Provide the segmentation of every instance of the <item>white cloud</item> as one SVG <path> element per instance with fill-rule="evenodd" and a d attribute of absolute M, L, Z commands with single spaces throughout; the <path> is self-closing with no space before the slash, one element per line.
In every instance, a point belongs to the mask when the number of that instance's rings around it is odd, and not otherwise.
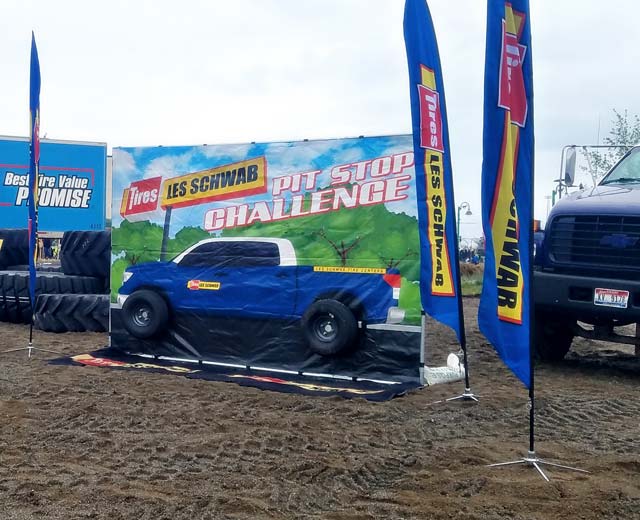
<path fill-rule="evenodd" d="M 190 163 L 196 150 L 200 149 L 193 148 L 179 155 L 165 155 L 155 158 L 150 162 L 145 170 L 143 178 L 149 178 L 161 176 L 166 178 L 175 177 L 184 174 L 191 173 L 192 168 Z"/>
<path fill-rule="evenodd" d="M 134 158 L 132 154 L 124 150 L 120 149 L 114 149 L 112 153 L 113 161 L 113 168 L 121 174 L 125 175 L 135 171 L 135 162 Z"/>

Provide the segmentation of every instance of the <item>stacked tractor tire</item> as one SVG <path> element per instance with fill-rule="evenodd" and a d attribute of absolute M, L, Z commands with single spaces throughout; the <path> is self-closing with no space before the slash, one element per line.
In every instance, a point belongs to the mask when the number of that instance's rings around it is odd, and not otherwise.
<path fill-rule="evenodd" d="M 35 310 L 32 310 L 29 294 L 29 276 L 28 263 L 29 251 L 27 230 L 0 230 L 0 321 L 29 324 L 33 313 L 35 328 L 49 332 L 103 332 L 108 330 L 109 314 L 110 233 L 105 231 L 76 231 L 64 233 L 60 249 L 60 265 L 38 266 L 35 291 L 36 297 Z"/>

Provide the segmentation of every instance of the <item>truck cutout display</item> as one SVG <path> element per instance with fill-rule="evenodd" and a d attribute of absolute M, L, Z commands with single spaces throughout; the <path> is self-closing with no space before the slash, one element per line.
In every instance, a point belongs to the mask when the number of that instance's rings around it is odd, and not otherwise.
<path fill-rule="evenodd" d="M 263 367 L 399 381 L 420 380 L 419 242 L 411 135 L 279 143 L 114 149 L 113 206 L 121 208 L 113 219 L 112 239 L 111 344 L 129 353 L 194 361 Z"/>
<path fill-rule="evenodd" d="M 358 332 L 358 321 L 369 323 L 398 323 L 405 315 L 397 306 L 400 293 L 400 277 L 397 271 L 350 268 L 342 270 L 329 267 L 299 266 L 290 240 L 252 237 L 248 238 L 214 238 L 201 241 L 168 262 L 153 262 L 130 267 L 124 273 L 124 282 L 119 291 L 118 301 L 122 306 L 124 325 L 133 336 L 146 339 L 164 333 L 172 313 L 183 312 L 252 318 L 300 319 L 303 333 L 311 349 L 321 355 L 335 354 L 352 345 Z"/>

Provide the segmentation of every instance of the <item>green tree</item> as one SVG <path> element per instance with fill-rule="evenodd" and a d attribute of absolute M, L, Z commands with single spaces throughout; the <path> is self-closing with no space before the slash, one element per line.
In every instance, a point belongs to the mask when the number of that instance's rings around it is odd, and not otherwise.
<path fill-rule="evenodd" d="M 134 265 L 138 263 L 152 261 L 159 259 L 163 233 L 163 227 L 148 221 L 136 222 L 130 222 L 123 220 L 120 226 L 112 229 L 112 255 L 119 256 L 123 254 L 129 265 Z"/>
<path fill-rule="evenodd" d="M 611 122 L 611 128 L 608 136 L 603 139 L 603 144 L 612 147 L 603 149 L 583 149 L 582 152 L 589 166 L 582 166 L 581 169 L 588 172 L 597 179 L 609 171 L 629 149 L 640 142 L 640 119 L 638 115 L 629 116 L 628 112 L 626 108 L 622 114 L 613 108 L 614 117 Z"/>

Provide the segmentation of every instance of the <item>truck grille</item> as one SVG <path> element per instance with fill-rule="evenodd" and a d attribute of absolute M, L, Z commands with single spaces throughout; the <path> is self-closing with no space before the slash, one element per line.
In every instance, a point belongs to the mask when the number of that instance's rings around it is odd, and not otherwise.
<path fill-rule="evenodd" d="M 548 243 L 550 259 L 557 263 L 604 268 L 619 268 L 623 267 L 637 269 L 640 264 L 640 217 L 618 216 L 560 216 L 553 220 L 550 231 L 550 239 Z"/>

